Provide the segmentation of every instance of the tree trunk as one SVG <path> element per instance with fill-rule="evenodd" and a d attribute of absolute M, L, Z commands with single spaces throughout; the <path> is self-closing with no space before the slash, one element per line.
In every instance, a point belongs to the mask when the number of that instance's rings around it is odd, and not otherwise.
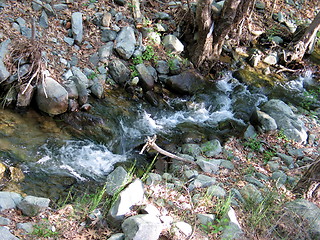
<path fill-rule="evenodd" d="M 252 9 L 253 4 L 255 0 L 226 0 L 224 6 L 218 19 L 214 23 L 211 17 L 211 8 L 212 0 L 200 0 L 198 2 L 196 16 L 196 21 L 198 28 L 198 35 L 197 46 L 193 58 L 193 62 L 197 68 L 206 60 L 217 61 L 222 51 L 222 48 L 226 37 L 232 29 L 237 29 L 240 22 L 242 20 L 249 14 L 249 10 Z"/>
<path fill-rule="evenodd" d="M 306 53 L 311 53 L 316 36 L 317 33 L 320 29 L 320 13 L 318 13 L 313 21 L 307 29 L 301 38 L 301 39 L 296 42 L 294 42 L 288 46 L 288 49 L 284 57 L 285 62 L 300 61 Z"/>
<path fill-rule="evenodd" d="M 305 173 L 296 185 L 293 190 L 294 193 L 304 196 L 307 199 L 313 201 L 320 201 L 320 160 L 318 160 L 312 164 Z"/>

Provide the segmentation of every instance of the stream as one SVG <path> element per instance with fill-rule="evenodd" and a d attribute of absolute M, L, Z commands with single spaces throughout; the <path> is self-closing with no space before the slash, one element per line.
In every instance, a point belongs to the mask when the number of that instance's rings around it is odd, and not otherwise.
<path fill-rule="evenodd" d="M 271 97 L 295 102 L 304 97 L 305 88 L 312 80 L 312 73 L 308 72 L 296 79 L 285 84 L 276 86 L 272 89 L 249 87 L 232 77 L 231 72 L 227 72 L 221 80 L 212 83 L 210 88 L 192 97 L 178 97 L 165 100 L 167 105 L 160 109 L 142 101 L 133 100 L 125 91 L 116 90 L 107 95 L 105 99 L 92 101 L 93 109 L 91 113 L 99 118 L 99 125 L 87 126 L 73 130 L 58 118 L 51 118 L 31 110 L 25 113 L 19 113 L 9 110 L 0 109 L 0 161 L 10 166 L 17 166 L 22 169 L 26 177 L 20 185 L 22 191 L 30 195 L 42 196 L 57 199 L 72 187 L 99 185 L 104 181 L 109 172 L 113 170 L 115 165 L 126 162 L 133 162 L 141 159 L 145 164 L 149 161 L 137 154 L 147 137 L 156 134 L 171 144 L 181 145 L 181 140 L 186 133 L 196 133 L 204 139 L 211 139 L 215 137 L 225 139 L 233 135 L 241 135 L 247 126 L 252 110 Z"/>

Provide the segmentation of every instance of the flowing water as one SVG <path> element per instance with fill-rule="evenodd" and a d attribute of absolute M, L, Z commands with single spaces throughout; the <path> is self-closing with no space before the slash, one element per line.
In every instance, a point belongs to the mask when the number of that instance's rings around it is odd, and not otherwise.
<path fill-rule="evenodd" d="M 211 84 L 211 88 L 192 97 L 177 97 L 166 101 L 166 107 L 159 109 L 143 102 L 134 101 L 124 92 L 114 92 L 102 100 L 95 100 L 93 107 L 93 114 L 101 118 L 100 127 L 94 126 L 79 130 L 80 134 L 74 134 L 58 119 L 53 119 L 31 111 L 21 115 L 8 110 L 0 110 L 0 161 L 4 162 L 9 165 L 19 165 L 26 174 L 26 179 L 22 185 L 22 189 L 28 194 L 32 194 L 53 197 L 62 193 L 75 184 L 102 182 L 115 165 L 120 162 L 133 161 L 138 158 L 134 149 L 139 147 L 143 144 L 146 137 L 156 134 L 165 138 L 171 143 L 180 144 L 180 135 L 189 132 L 198 131 L 209 140 L 211 136 L 229 136 L 235 133 L 241 133 L 247 124 L 253 109 L 268 99 L 264 89 L 249 88 L 232 77 L 231 73 L 226 73 L 223 79 Z M 306 83 L 312 80 L 312 75 L 307 74 L 294 81 L 289 82 L 287 86 L 278 86 L 280 92 L 285 89 L 303 92 Z"/>

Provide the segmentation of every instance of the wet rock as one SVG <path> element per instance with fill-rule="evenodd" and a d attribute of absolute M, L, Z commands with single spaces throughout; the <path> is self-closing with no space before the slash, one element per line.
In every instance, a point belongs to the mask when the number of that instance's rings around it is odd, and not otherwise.
<path fill-rule="evenodd" d="M 16 208 L 16 205 L 22 201 L 22 196 L 20 194 L 11 192 L 0 192 L 0 211 L 2 211 L 8 209 Z"/>
<path fill-rule="evenodd" d="M 170 74 L 175 75 L 180 74 L 182 70 L 181 68 L 181 64 L 179 59 L 178 58 L 174 58 L 170 60 L 169 61 L 169 70 Z"/>
<path fill-rule="evenodd" d="M 50 201 L 50 199 L 31 196 L 26 196 L 22 201 L 17 204 L 17 207 L 21 210 L 24 215 L 28 216 L 33 217 L 37 215 L 41 212 L 48 208 Z"/>
<path fill-rule="evenodd" d="M 117 52 L 123 59 L 128 60 L 133 54 L 135 49 L 136 39 L 134 33 L 134 29 L 131 27 L 123 27 L 118 35 L 116 39 L 116 42 L 115 49 Z"/>
<path fill-rule="evenodd" d="M 26 83 L 19 86 L 19 92 L 17 96 L 17 101 L 16 106 L 19 107 L 26 107 L 30 105 L 33 97 L 35 88 L 31 85 L 27 86 L 29 85 Z"/>
<path fill-rule="evenodd" d="M 94 82 L 94 83 L 91 87 L 90 89 L 92 94 L 93 95 L 99 99 L 103 98 L 104 96 L 104 92 L 105 80 L 100 77 L 98 77 Z"/>
<path fill-rule="evenodd" d="M 24 180 L 25 176 L 23 172 L 20 168 L 16 167 L 9 167 L 10 175 L 10 179 L 14 182 L 19 182 Z"/>
<path fill-rule="evenodd" d="M 120 193 L 118 198 L 111 207 L 108 213 L 108 219 L 110 224 L 114 226 L 118 226 L 119 222 L 123 220 L 124 219 L 126 214 L 130 213 L 131 209 L 132 206 L 141 203 L 144 199 L 144 191 L 143 184 L 140 179 L 137 179 L 133 182 L 126 188 Z"/>
<path fill-rule="evenodd" d="M 114 46 L 113 42 L 109 42 L 99 48 L 98 55 L 99 53 L 99 59 L 102 63 L 106 63 L 110 60 L 109 59 L 113 52 L 113 46 Z"/>
<path fill-rule="evenodd" d="M 139 83 L 140 83 L 143 90 L 145 91 L 152 90 L 154 86 L 154 79 L 150 72 L 148 70 L 146 66 L 142 63 L 135 66 L 135 67 L 139 74 L 139 79 L 140 79 Z"/>
<path fill-rule="evenodd" d="M 167 78 L 166 82 L 166 86 L 172 90 L 178 93 L 184 94 L 191 95 L 204 88 L 205 84 L 204 80 L 203 79 L 200 75 L 193 71 L 186 71 L 178 75 L 172 76 Z"/>
<path fill-rule="evenodd" d="M 184 50 L 184 46 L 176 36 L 172 35 L 166 35 L 163 40 L 163 44 L 166 51 L 174 53 L 179 54 Z"/>
<path fill-rule="evenodd" d="M 119 166 L 107 176 L 106 183 L 106 193 L 111 196 L 112 196 L 117 193 L 117 191 L 127 183 L 128 177 L 129 177 L 127 172 L 123 167 Z"/>
<path fill-rule="evenodd" d="M 83 37 L 83 28 L 82 17 L 82 13 L 78 12 L 74 12 L 71 17 L 72 31 L 73 37 L 75 41 L 76 44 L 81 44 Z"/>
<path fill-rule="evenodd" d="M 42 83 L 37 86 L 36 99 L 37 104 L 40 110 L 51 115 L 56 115 L 61 114 L 67 111 L 68 107 L 68 93 L 63 86 L 61 86 L 58 82 L 53 79 L 47 76 L 44 80 L 44 86 L 43 83 Z"/>
<path fill-rule="evenodd" d="M 18 238 L 12 234 L 8 228 L 1 226 L 0 227 L 0 235 L 3 240 L 19 240 L 19 238 Z"/>
<path fill-rule="evenodd" d="M 162 226 L 161 222 L 159 218 L 153 215 L 147 214 L 140 214 L 142 215 L 138 215 L 130 217 L 125 220 L 122 225 L 122 229 L 125 235 L 125 239 L 140 240 L 138 239 L 151 240 L 155 240 L 159 239 L 160 234 L 162 230 Z"/>
<path fill-rule="evenodd" d="M 144 93 L 145 100 L 146 99 L 151 105 L 156 107 L 159 106 L 159 100 L 158 96 L 154 93 L 155 92 L 151 90 Z"/>
<path fill-rule="evenodd" d="M 306 129 L 303 122 L 295 115 L 289 106 L 282 101 L 280 100 L 273 99 L 271 100 L 270 100 L 261 107 L 261 111 L 262 111 L 270 115 L 275 121 L 277 125 L 279 130 L 282 129 L 285 135 L 290 139 L 292 139 L 298 142 L 306 142 L 307 138 L 307 134 Z"/>
<path fill-rule="evenodd" d="M 128 81 L 130 80 L 131 72 L 126 66 L 120 59 L 116 59 L 109 63 L 109 71 L 111 75 L 114 80 L 115 81 L 120 84 L 123 85 Z"/>

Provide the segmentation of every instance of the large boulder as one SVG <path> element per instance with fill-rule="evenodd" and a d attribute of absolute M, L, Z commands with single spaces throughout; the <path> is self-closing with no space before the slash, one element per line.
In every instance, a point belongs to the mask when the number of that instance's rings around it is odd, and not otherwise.
<path fill-rule="evenodd" d="M 153 77 L 146 66 L 142 63 L 135 66 L 137 71 L 138 71 L 140 79 L 139 83 L 140 83 L 143 90 L 146 91 L 151 90 L 154 86 L 154 82 L 155 82 Z"/>
<path fill-rule="evenodd" d="M 109 63 L 109 72 L 111 75 L 113 79 L 113 80 L 119 84 L 124 85 L 129 79 L 130 81 L 131 71 L 126 66 L 120 59 L 115 59 Z"/>
<path fill-rule="evenodd" d="M 205 84 L 205 82 L 200 74 L 197 73 L 193 71 L 187 70 L 189 71 L 182 72 L 181 74 L 172 76 L 167 78 L 166 81 L 166 86 L 171 89 L 171 90 L 176 92 L 182 94 L 192 95 L 198 91 L 204 88 Z"/>
<path fill-rule="evenodd" d="M 123 27 L 119 34 L 118 35 L 115 41 L 116 41 L 115 49 L 120 56 L 124 59 L 128 60 L 133 55 L 135 48 L 136 43 L 136 39 L 134 33 L 134 29 L 131 27 Z"/>
<path fill-rule="evenodd" d="M 7 209 L 16 208 L 16 205 L 22 201 L 22 196 L 20 194 L 12 192 L 0 192 L 0 211 L 6 210 Z"/>
<path fill-rule="evenodd" d="M 124 219 L 126 214 L 130 213 L 133 206 L 143 202 L 144 198 L 144 190 L 142 181 L 139 179 L 137 179 L 133 182 L 125 189 L 120 193 L 118 198 L 116 202 L 112 205 L 108 213 L 108 217 L 109 223 L 116 226 Z"/>
<path fill-rule="evenodd" d="M 180 53 L 184 50 L 184 46 L 179 39 L 175 36 L 170 34 L 171 35 L 166 35 L 163 40 L 163 43 L 165 50 L 170 52 L 179 54 Z"/>
<path fill-rule="evenodd" d="M 158 240 L 161 232 L 162 230 L 162 224 L 159 218 L 153 215 L 149 214 L 142 214 L 140 215 L 132 216 L 128 218 L 124 221 L 122 225 L 122 229 L 125 235 L 125 239 L 132 240 Z"/>
<path fill-rule="evenodd" d="M 289 138 L 294 140 L 298 142 L 306 142 L 308 136 L 303 122 L 294 114 L 292 110 L 287 104 L 280 100 L 274 99 L 267 101 L 261 108 L 261 111 L 267 113 L 270 117 L 274 119 L 276 123 L 279 130 L 283 130 L 283 133 Z"/>
<path fill-rule="evenodd" d="M 17 204 L 17 207 L 21 210 L 24 215 L 28 216 L 33 217 L 37 215 L 41 212 L 45 210 L 49 205 L 50 201 L 50 199 L 38 197 L 30 196 L 26 196 L 22 201 Z"/>
<path fill-rule="evenodd" d="M 68 107 L 68 93 L 63 86 L 53 79 L 49 77 L 46 77 L 43 82 L 37 86 L 36 101 L 38 106 L 40 110 L 51 115 L 56 115 L 61 114 L 67 111 Z"/>

